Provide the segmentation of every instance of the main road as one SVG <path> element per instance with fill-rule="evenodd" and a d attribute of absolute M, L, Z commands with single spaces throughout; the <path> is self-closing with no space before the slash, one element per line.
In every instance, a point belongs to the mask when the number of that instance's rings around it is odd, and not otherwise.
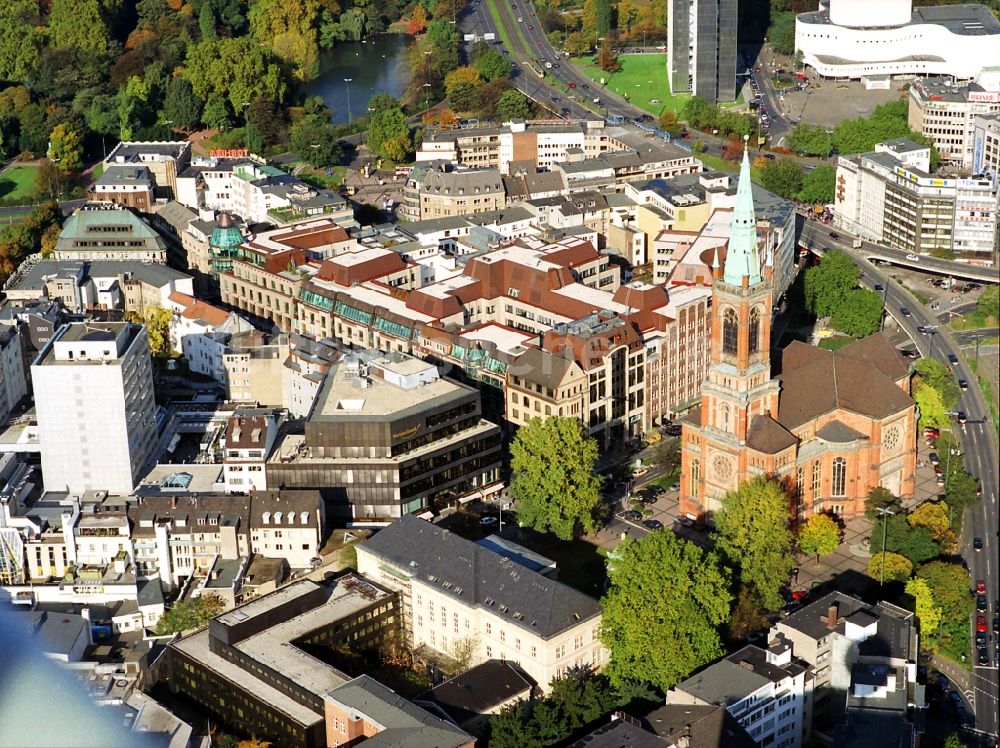
<path fill-rule="evenodd" d="M 951 369 L 956 379 L 964 379 L 970 383 L 968 390 L 961 393 L 955 410 L 966 413 L 967 424 L 955 426 L 963 450 L 966 471 L 979 480 L 982 492 L 981 501 L 967 512 L 965 527 L 959 551 L 967 563 L 972 580 L 983 580 L 986 585 L 988 606 L 987 621 L 1000 614 L 996 607 L 1000 577 L 998 562 L 1000 532 L 998 528 L 998 450 L 997 433 L 977 378 L 962 355 L 959 344 L 946 326 L 941 326 L 935 313 L 925 307 L 907 290 L 865 257 L 866 253 L 852 249 L 847 239 L 831 240 L 824 225 L 822 239 L 807 227 L 804 236 L 810 236 L 815 247 L 842 249 L 864 271 L 866 283 L 883 286 L 887 312 L 910 337 L 923 358 L 933 358 Z M 976 729 L 983 734 L 996 737 L 998 733 L 998 675 L 995 651 L 991 645 L 989 666 L 973 665 L 971 678 L 972 700 L 976 717 Z M 981 552 L 973 551 L 973 538 L 980 538 L 984 544 Z M 920 334 L 918 327 L 936 327 L 932 334 Z M 970 654 L 971 662 L 976 663 L 977 655 L 974 647 Z M 948 360 L 953 355 L 958 360 L 955 365 Z M 970 620 L 970 639 L 973 630 Z"/>

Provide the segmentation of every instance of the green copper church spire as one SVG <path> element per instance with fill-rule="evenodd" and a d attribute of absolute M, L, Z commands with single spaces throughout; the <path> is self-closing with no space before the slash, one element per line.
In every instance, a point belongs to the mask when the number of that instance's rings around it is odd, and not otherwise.
<path fill-rule="evenodd" d="M 758 249 L 755 214 L 751 189 L 750 166 L 748 154 L 749 149 L 745 137 L 743 158 L 739 178 L 728 247 L 725 262 L 723 281 L 728 284 L 742 286 L 744 276 L 748 278 L 748 284 L 752 286 L 762 282 Z"/>

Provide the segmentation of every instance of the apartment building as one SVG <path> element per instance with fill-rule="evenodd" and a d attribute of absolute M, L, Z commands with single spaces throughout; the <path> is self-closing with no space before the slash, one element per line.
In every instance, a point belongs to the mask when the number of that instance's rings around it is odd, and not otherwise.
<path fill-rule="evenodd" d="M 52 255 L 53 260 L 131 260 L 164 264 L 167 259 L 167 248 L 164 239 L 140 217 L 128 209 L 109 203 L 90 203 L 78 209 L 64 221 Z"/>
<path fill-rule="evenodd" d="M 151 213 L 155 204 L 156 181 L 151 171 L 145 165 L 107 165 L 102 174 L 88 189 L 88 200 L 111 203 L 143 213 Z"/>
<path fill-rule="evenodd" d="M 915 688 L 918 653 L 916 623 L 913 613 L 884 602 L 871 606 L 854 597 L 838 592 L 831 592 L 779 621 L 771 628 L 770 637 L 783 639 L 791 644 L 795 658 L 808 664 L 814 677 L 814 730 L 830 734 L 838 723 L 860 719 L 864 716 L 860 711 L 848 720 L 850 705 L 847 695 L 858 676 L 868 666 L 885 666 L 884 675 L 893 674 L 892 696 L 886 692 L 887 681 L 882 683 L 882 705 L 896 712 L 900 729 L 905 723 L 908 706 L 921 705 Z M 864 688 L 857 695 L 864 696 Z M 849 743 L 834 742 L 841 746 Z"/>
<path fill-rule="evenodd" d="M 338 667 L 337 648 L 360 654 L 374 649 L 400 629 L 398 595 L 351 573 L 326 583 L 299 580 L 211 619 L 207 627 L 169 643 L 167 654 L 171 689 L 190 699 L 230 729 L 249 732 L 279 748 L 320 748 L 346 744 L 346 731 L 350 725 L 352 741 L 362 712 L 346 690 L 331 702 L 331 694 L 354 680 Z M 434 745 L 441 735 L 428 731 L 421 744 L 420 726 L 407 724 L 415 745 Z M 369 725 L 372 732 L 393 727 L 386 722 Z M 427 715 L 442 732 L 451 727 Z M 377 706 L 374 698 L 369 699 L 369 709 Z M 358 707 L 352 715 L 349 708 Z"/>
<path fill-rule="evenodd" d="M 812 677 L 806 664 L 792 658 L 792 646 L 788 641 L 777 638 L 765 648 L 749 645 L 709 665 L 668 691 L 666 705 L 723 706 L 746 731 L 757 745 L 778 748 L 798 748 L 809 743 L 811 735 L 812 697 Z"/>
<path fill-rule="evenodd" d="M 119 143 L 107 156 L 104 161 L 105 169 L 120 168 L 145 169 L 153 179 L 155 199 L 169 200 L 177 195 L 177 176 L 187 168 L 191 160 L 190 145 L 189 141 L 125 141 Z"/>
<path fill-rule="evenodd" d="M 434 169 L 427 171 L 418 187 L 419 214 L 418 218 L 422 220 L 433 218 L 468 215 L 499 210 L 506 204 L 506 195 L 503 181 L 498 170 L 491 169 L 447 171 Z"/>
<path fill-rule="evenodd" d="M 226 384 L 223 357 L 228 348 L 228 342 L 234 334 L 253 331 L 252 325 L 238 315 L 179 292 L 170 294 L 166 307 L 174 312 L 168 327 L 172 349 L 182 354 L 191 371 L 210 377 L 222 384 Z"/>
<path fill-rule="evenodd" d="M 224 439 L 223 474 L 226 493 L 246 493 L 267 490 L 265 465 L 274 447 L 283 417 L 283 412 L 262 408 L 250 408 L 240 407 L 228 418 Z"/>
<path fill-rule="evenodd" d="M 600 608 L 596 600 L 472 542 L 409 514 L 404 516 L 357 547 L 358 571 L 401 595 L 402 623 L 408 640 L 413 647 L 423 646 L 448 656 L 458 648 L 472 646 L 471 665 L 494 659 L 513 661 L 546 691 L 552 679 L 575 667 L 600 667 L 608 656 L 599 639 Z"/>
<path fill-rule="evenodd" d="M 936 177 L 929 175 L 929 148 L 901 139 L 877 145 L 875 152 L 838 159 L 835 219 L 839 226 L 874 241 L 882 241 L 895 248 L 918 254 L 928 254 L 938 250 L 953 251 L 959 260 L 976 263 L 991 263 L 994 255 L 998 210 L 998 182 L 992 175 L 967 178 Z"/>
<path fill-rule="evenodd" d="M 354 520 L 395 518 L 497 483 L 501 459 L 499 428 L 481 417 L 480 397 L 474 389 L 440 377 L 437 367 L 401 353 L 348 355 L 329 371 L 302 433 L 284 433 L 266 467 L 268 485 L 318 488 L 330 499 L 341 519 Z"/>
<path fill-rule="evenodd" d="M 342 347 L 334 341 L 328 339 L 318 340 L 306 335 L 291 334 L 289 338 L 288 356 L 282 365 L 283 396 L 281 404 L 293 418 L 302 418 L 309 415 L 320 389 L 331 366 L 340 360 L 342 353 Z"/>
<path fill-rule="evenodd" d="M 983 71 L 976 82 L 959 82 L 950 77 L 937 76 L 916 80 L 909 88 L 908 122 L 910 129 L 931 139 L 940 156 L 943 163 L 968 171 L 972 170 L 974 162 L 975 120 L 978 116 L 1000 112 L 1000 71 Z"/>
<path fill-rule="evenodd" d="M 239 403 L 271 405 L 281 405 L 283 398 L 282 364 L 288 358 L 288 339 L 281 335 L 268 335 L 254 330 L 234 334 L 229 339 L 226 351 L 222 357 L 222 365 L 225 372 L 225 383 L 228 400 Z"/>
<path fill-rule="evenodd" d="M 145 328 L 127 323 L 72 323 L 62 327 L 32 365 L 32 373 L 44 483 L 46 491 L 68 491 L 105 490 L 127 495 L 137 483 L 152 454 L 157 434 L 152 368 Z"/>

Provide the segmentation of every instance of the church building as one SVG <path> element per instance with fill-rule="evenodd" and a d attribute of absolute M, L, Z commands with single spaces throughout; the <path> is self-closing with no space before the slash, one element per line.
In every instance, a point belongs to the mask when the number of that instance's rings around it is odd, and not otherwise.
<path fill-rule="evenodd" d="M 826 510 L 846 519 L 863 514 L 865 498 L 873 487 L 882 486 L 904 499 L 913 496 L 916 461 L 916 407 L 910 395 L 910 365 L 880 332 L 833 352 L 795 341 L 782 351 L 780 376 L 772 378 L 771 347 L 773 257 L 760 258 L 747 155 L 744 151 L 731 232 L 723 263 L 718 254 L 714 256 L 710 363 L 699 405 L 683 419 L 680 514 L 703 520 L 720 507 L 722 497 L 746 479 L 759 475 L 774 476 L 784 482 L 793 500 L 790 509 L 801 520 Z"/>

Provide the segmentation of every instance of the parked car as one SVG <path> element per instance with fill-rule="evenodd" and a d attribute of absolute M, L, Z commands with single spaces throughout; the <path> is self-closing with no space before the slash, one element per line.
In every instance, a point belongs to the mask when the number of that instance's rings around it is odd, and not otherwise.
<path fill-rule="evenodd" d="M 677 518 L 677 522 L 681 525 L 685 527 L 692 528 L 695 526 L 695 522 L 687 516 L 682 516 Z"/>
<path fill-rule="evenodd" d="M 838 240 L 841 238 L 838 232 L 829 232 L 829 237 L 834 240 Z"/>
<path fill-rule="evenodd" d="M 986 618 L 985 614 L 977 615 L 976 622 L 976 628 L 977 632 L 986 632 L 987 629 Z"/>
<path fill-rule="evenodd" d="M 661 521 L 656 519 L 645 519 L 642 524 L 645 528 L 652 530 L 658 530 L 663 528 L 663 525 Z"/>
<path fill-rule="evenodd" d="M 620 515 L 623 520 L 631 522 L 639 522 L 642 520 L 642 516 L 641 512 L 634 510 L 627 510 Z"/>
<path fill-rule="evenodd" d="M 480 525 L 486 527 L 498 524 L 499 519 L 495 516 L 482 516 L 479 521 Z"/>
<path fill-rule="evenodd" d="M 976 581 L 976 594 L 984 595 L 986 591 L 986 586 L 984 580 L 981 579 Z"/>
<path fill-rule="evenodd" d="M 988 649 L 985 645 L 978 648 L 977 661 L 978 665 L 983 666 L 989 666 L 990 662 L 988 651 Z"/>
<path fill-rule="evenodd" d="M 938 456 L 935 452 L 930 453 L 928 458 L 930 463 L 933 465 L 938 465 L 940 461 Z"/>
<path fill-rule="evenodd" d="M 957 355 L 953 353 L 949 353 L 947 357 L 949 362 L 953 365 L 957 365 L 958 363 L 958 359 Z"/>
<path fill-rule="evenodd" d="M 963 411 L 958 411 L 957 415 L 957 419 L 958 423 L 963 425 L 967 423 L 967 414 Z"/>
<path fill-rule="evenodd" d="M 901 307 L 900 312 L 901 310 L 901 314 L 905 317 L 909 317 L 912 315 L 911 314 L 910 310 L 906 307 Z"/>
<path fill-rule="evenodd" d="M 979 612 L 985 612 L 987 608 L 987 603 L 986 598 L 984 594 L 978 594 L 976 600 L 976 610 Z"/>
<path fill-rule="evenodd" d="M 912 262 L 918 262 L 920 259 L 919 255 L 913 254 L 912 253 L 906 255 L 906 259 Z"/>

